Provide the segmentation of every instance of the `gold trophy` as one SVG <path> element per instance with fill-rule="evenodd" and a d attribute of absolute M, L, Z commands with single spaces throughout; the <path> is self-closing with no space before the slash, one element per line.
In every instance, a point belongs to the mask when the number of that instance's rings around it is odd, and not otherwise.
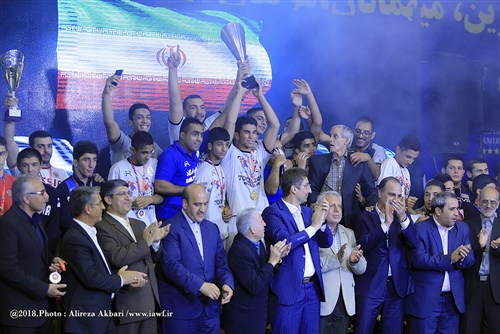
<path fill-rule="evenodd" d="M 222 40 L 236 59 L 239 61 L 243 61 L 247 58 L 246 49 L 246 45 L 245 32 L 243 27 L 239 23 L 231 22 L 226 24 L 221 31 L 221 38 Z M 253 75 L 245 77 L 242 83 L 242 86 L 248 89 L 253 89 L 258 87 L 259 85 Z"/>
<path fill-rule="evenodd" d="M 2 55 L 1 59 L 1 63 L 4 75 L 7 82 L 9 94 L 7 95 L 15 98 L 15 93 L 18 89 L 24 65 L 24 57 L 22 52 L 18 50 L 10 50 Z M 16 104 L 16 106 L 10 106 L 6 112 L 5 119 L 9 121 L 17 121 L 21 119 L 21 111 Z"/>

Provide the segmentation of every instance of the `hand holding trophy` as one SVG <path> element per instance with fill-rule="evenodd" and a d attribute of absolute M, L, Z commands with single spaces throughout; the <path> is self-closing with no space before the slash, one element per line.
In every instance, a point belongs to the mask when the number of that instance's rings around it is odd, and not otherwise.
<path fill-rule="evenodd" d="M 235 58 L 240 62 L 244 62 L 247 59 L 246 48 L 245 32 L 241 24 L 234 22 L 230 22 L 224 26 L 221 32 L 221 38 Z M 253 75 L 248 75 L 243 79 L 242 84 L 243 87 L 249 90 L 259 87 L 259 83 L 258 83 Z"/>
<path fill-rule="evenodd" d="M 24 57 L 22 52 L 18 50 L 10 50 L 2 55 L 1 60 L 1 64 L 4 75 L 7 82 L 8 88 L 8 97 L 15 98 L 15 93 L 18 89 L 24 65 Z M 16 104 L 8 108 L 5 115 L 5 120 L 10 121 L 19 121 L 21 118 L 21 111 Z"/>

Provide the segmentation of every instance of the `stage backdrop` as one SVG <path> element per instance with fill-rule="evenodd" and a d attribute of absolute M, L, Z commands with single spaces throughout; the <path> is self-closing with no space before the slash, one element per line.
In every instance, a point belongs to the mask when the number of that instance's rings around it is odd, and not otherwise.
<path fill-rule="evenodd" d="M 470 156 L 481 154 L 494 161 L 498 155 L 494 148 L 483 150 L 479 138 L 482 133 L 490 133 L 499 129 L 500 5 L 498 1 L 334 0 L 306 1 L 302 0 L 138 1 L 117 0 L 97 1 L 50 0 L 46 1 L 3 1 L 0 10 L 0 52 L 16 48 L 25 53 L 25 68 L 18 94 L 25 117 L 17 126 L 17 135 L 27 135 L 37 129 L 44 129 L 73 144 L 81 139 L 93 139 L 103 149 L 99 169 L 104 171 L 108 166 L 107 145 L 100 107 L 100 94 L 106 78 L 117 69 L 124 69 L 124 78 L 114 98 L 115 116 L 123 130 L 128 134 L 127 109 L 133 102 L 145 102 L 153 109 L 152 133 L 162 146 L 168 145 L 166 127 L 168 119 L 167 73 L 164 61 L 170 49 L 179 45 L 184 59 L 179 71 L 182 94 L 200 93 L 207 102 L 209 112 L 217 111 L 223 103 L 236 73 L 235 61 L 219 38 L 220 31 L 227 22 L 236 21 L 245 27 L 251 66 L 267 90 L 266 95 L 283 122 L 292 110 L 289 95 L 294 77 L 306 79 L 314 91 L 324 116 L 324 130 L 339 122 L 352 126 L 356 118 L 367 114 L 375 120 L 377 144 L 394 149 L 401 137 L 409 132 L 421 136 L 426 157 L 419 162 L 428 175 L 433 173 L 442 153 L 455 152 Z M 6 93 L 6 83 L 1 81 L 0 94 Z M 256 100 L 248 99 L 245 108 L 254 104 Z"/>

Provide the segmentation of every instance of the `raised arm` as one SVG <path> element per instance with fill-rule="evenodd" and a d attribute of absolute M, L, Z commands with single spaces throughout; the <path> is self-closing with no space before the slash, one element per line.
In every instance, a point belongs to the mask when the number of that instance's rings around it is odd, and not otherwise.
<path fill-rule="evenodd" d="M 293 106 L 293 114 L 288 125 L 287 129 L 283 133 L 280 138 L 281 141 L 284 147 L 291 142 L 295 135 L 299 132 L 300 128 L 300 121 L 299 110 L 302 105 L 302 95 L 294 90 L 291 93 L 291 98 Z"/>
<path fill-rule="evenodd" d="M 310 131 L 314 134 L 318 143 L 329 144 L 330 136 L 322 130 L 323 121 L 321 113 L 312 91 L 309 85 L 306 80 L 300 79 L 296 79 L 292 81 L 297 87 L 296 91 L 305 96 L 308 102 L 309 109 L 311 114 L 308 120 L 307 120 Z"/>
<path fill-rule="evenodd" d="M 234 84 L 224 104 L 221 108 L 219 112 L 220 114 L 214 121 L 209 128 L 211 129 L 215 127 L 224 127 L 227 115 L 234 101 L 237 96 L 237 92 L 240 87 L 240 83 L 243 78 L 250 74 L 250 68 L 249 63 L 247 58 L 244 62 L 240 61 L 237 62 L 238 69 Z M 245 98 L 248 91 L 245 92 L 241 98 L 242 101 Z"/>
<path fill-rule="evenodd" d="M 252 92 L 259 102 L 263 110 L 268 122 L 268 127 L 264 135 L 263 142 L 265 148 L 271 153 L 276 142 L 280 126 L 280 123 L 272 107 L 268 102 L 265 97 L 260 82 L 258 82 L 258 87 L 252 90 Z"/>
<path fill-rule="evenodd" d="M 8 153 L 7 162 L 8 168 L 13 168 L 16 166 L 17 156 L 19 152 L 18 146 L 14 139 L 15 133 L 15 122 L 11 121 L 4 120 L 3 129 L 3 136 L 6 142 L 6 149 Z M 10 92 L 5 101 L 5 105 L 7 108 L 17 106 L 18 102 L 16 98 L 11 96 Z"/>
<path fill-rule="evenodd" d="M 115 143 L 119 139 L 121 131 L 119 125 L 115 120 L 113 111 L 111 98 L 111 94 L 117 87 L 120 81 L 120 76 L 114 75 L 109 77 L 106 81 L 104 89 L 102 93 L 102 101 L 101 106 L 103 115 L 103 119 L 107 134 L 108 141 L 111 143 Z"/>
<path fill-rule="evenodd" d="M 169 121 L 173 124 L 177 124 L 182 121 L 183 113 L 183 108 L 180 93 L 180 89 L 178 81 L 178 66 L 181 61 L 181 57 L 179 45 L 178 44 L 175 53 L 171 48 L 169 57 L 167 62 L 168 68 L 168 85 L 169 107 Z"/>
<path fill-rule="evenodd" d="M 234 134 L 236 121 L 238 117 L 242 101 L 246 95 L 248 90 L 241 86 L 241 81 L 238 82 L 238 87 L 236 90 L 234 98 L 231 102 L 229 106 L 228 111 L 225 117 L 224 127 L 228 132 L 230 136 L 230 141 L 232 141 Z"/>

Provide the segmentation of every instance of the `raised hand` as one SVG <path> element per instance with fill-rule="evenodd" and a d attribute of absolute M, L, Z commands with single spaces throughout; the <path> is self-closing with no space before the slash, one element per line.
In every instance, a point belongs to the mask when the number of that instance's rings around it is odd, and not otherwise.
<path fill-rule="evenodd" d="M 168 58 L 167 61 L 167 65 L 169 69 L 173 68 L 177 68 L 181 62 L 181 57 L 180 48 L 178 44 L 175 53 L 173 49 L 170 49 L 170 53 Z"/>
<path fill-rule="evenodd" d="M 302 106 L 302 96 L 300 93 L 299 94 L 295 88 L 294 90 L 292 90 L 290 95 L 291 95 L 292 104 L 296 107 L 298 107 Z"/>
<path fill-rule="evenodd" d="M 295 79 L 294 78 L 293 83 L 297 88 L 296 87 L 297 92 L 303 95 L 311 94 L 312 92 L 310 87 L 306 81 L 302 79 Z"/>

